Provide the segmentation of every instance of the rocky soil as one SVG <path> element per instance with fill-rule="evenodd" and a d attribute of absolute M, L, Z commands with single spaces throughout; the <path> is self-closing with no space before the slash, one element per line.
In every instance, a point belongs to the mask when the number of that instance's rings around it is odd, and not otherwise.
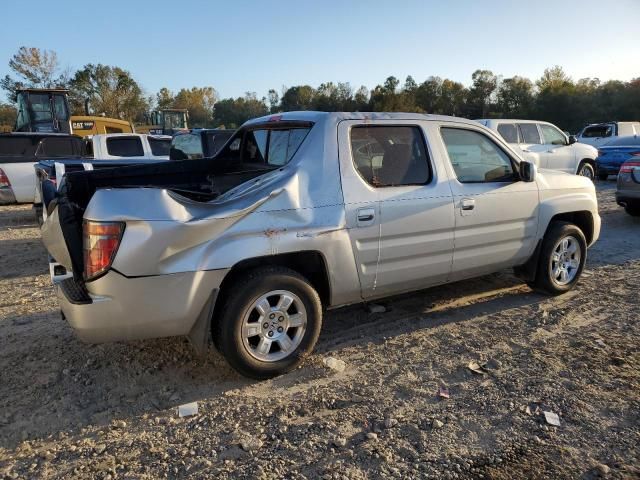
<path fill-rule="evenodd" d="M 59 314 L 48 275 L 46 256 L 29 206 L 0 207 L 0 478 L 231 478 L 348 479 L 393 478 L 509 479 L 520 478 L 640 478 L 640 294 L 640 219 L 629 217 L 614 203 L 612 182 L 598 185 L 603 226 L 601 239 L 590 251 L 587 269 L 579 287 L 565 296 L 550 298 L 532 292 L 507 272 L 381 301 L 385 311 L 357 306 L 327 313 L 317 351 L 296 371 L 267 382 L 253 382 L 236 375 L 213 350 L 205 360 L 194 357 L 186 340 L 180 338 L 95 346 L 80 344 Z M 177 406 L 191 402 L 199 404 L 196 415 L 179 418 Z M 551 425 L 551 412 L 558 416 L 559 426 Z"/>

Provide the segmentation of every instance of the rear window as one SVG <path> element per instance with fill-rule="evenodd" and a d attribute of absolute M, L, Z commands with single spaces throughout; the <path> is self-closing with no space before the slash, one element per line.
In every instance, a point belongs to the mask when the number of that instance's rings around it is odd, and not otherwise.
<path fill-rule="evenodd" d="M 137 137 L 117 137 L 113 138 L 108 138 L 106 142 L 108 154 L 114 156 L 129 157 L 144 156 L 144 152 L 141 140 Z"/>
<path fill-rule="evenodd" d="M 35 146 L 31 138 L 14 136 L 8 136 L 4 137 L 0 137 L 0 156 L 31 155 L 35 155 Z"/>
<path fill-rule="evenodd" d="M 263 163 L 274 166 L 282 166 L 289 162 L 301 144 L 311 128 L 292 128 L 290 129 L 258 129 L 247 132 L 245 136 L 242 157 L 242 161 L 248 163 Z"/>
<path fill-rule="evenodd" d="M 37 152 L 37 157 L 66 157 L 75 155 L 74 148 L 74 141 L 70 138 L 59 138 L 51 137 L 43 140 L 40 145 Z"/>
<path fill-rule="evenodd" d="M 199 134 L 179 134 L 174 136 L 170 145 L 170 159 L 175 160 L 198 159 L 203 157 L 202 144 L 201 139 Z"/>
<path fill-rule="evenodd" d="M 497 129 L 499 133 L 507 143 L 518 143 L 518 135 L 516 126 L 513 124 L 500 124 Z"/>
<path fill-rule="evenodd" d="M 526 144 L 542 144 L 539 132 L 536 124 L 530 123 L 523 123 L 519 125 L 522 138 L 522 142 Z"/>
<path fill-rule="evenodd" d="M 153 156 L 168 156 L 170 149 L 171 145 L 171 141 L 169 138 L 165 139 L 154 138 L 149 136 L 148 139 Z"/>
<path fill-rule="evenodd" d="M 594 126 L 586 127 L 582 134 L 582 137 L 587 138 L 597 138 L 608 137 L 612 136 L 613 132 L 613 125 L 598 125 Z"/>
<path fill-rule="evenodd" d="M 207 133 L 205 138 L 207 142 L 208 150 L 211 156 L 213 156 L 220 151 L 221 148 L 225 145 L 227 141 L 232 135 L 233 131 L 227 132 L 213 132 Z"/>

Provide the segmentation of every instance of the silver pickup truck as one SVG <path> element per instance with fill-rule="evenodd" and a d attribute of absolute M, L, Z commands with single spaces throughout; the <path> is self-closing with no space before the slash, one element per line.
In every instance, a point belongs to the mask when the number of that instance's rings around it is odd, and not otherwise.
<path fill-rule="evenodd" d="M 48 251 L 74 275 L 55 286 L 63 314 L 82 340 L 96 342 L 187 335 L 198 351 L 206 350 L 210 337 L 232 366 L 244 375 L 264 379 L 293 369 L 314 346 L 320 333 L 323 310 L 491 273 L 509 267 L 534 288 L 555 295 L 573 289 L 585 264 L 587 249 L 599 237 L 600 223 L 594 186 L 587 178 L 541 169 L 523 160 L 495 133 L 476 122 L 456 118 L 416 114 L 293 112 L 250 120 L 239 129 L 215 158 L 67 174 L 42 232 Z"/>

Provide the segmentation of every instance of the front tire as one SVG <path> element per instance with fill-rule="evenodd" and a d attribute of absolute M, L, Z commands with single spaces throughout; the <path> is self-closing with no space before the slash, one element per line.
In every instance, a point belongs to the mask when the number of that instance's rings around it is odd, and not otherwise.
<path fill-rule="evenodd" d="M 549 227 L 544 237 L 535 281 L 533 286 L 535 290 L 552 295 L 558 295 L 570 291 L 578 282 L 585 264 L 587 252 L 587 243 L 583 233 L 576 225 L 566 222 L 553 222 Z"/>
<path fill-rule="evenodd" d="M 230 287 L 226 295 L 226 299 L 214 324 L 214 336 L 219 349 L 230 365 L 241 374 L 254 379 L 267 379 L 287 372 L 297 367 L 312 350 L 319 336 L 322 320 L 322 307 L 320 299 L 316 291 L 305 278 L 293 270 L 282 267 L 263 267 L 251 271 L 242 278 L 242 283 L 236 283 Z"/>
<path fill-rule="evenodd" d="M 583 176 L 590 179 L 592 181 L 594 181 L 595 177 L 595 171 L 594 166 L 587 162 L 583 162 L 580 166 L 578 170 L 578 175 Z"/>

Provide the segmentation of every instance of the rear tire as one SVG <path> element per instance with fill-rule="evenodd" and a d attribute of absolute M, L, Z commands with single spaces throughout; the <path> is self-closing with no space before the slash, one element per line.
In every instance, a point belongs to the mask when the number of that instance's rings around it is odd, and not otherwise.
<path fill-rule="evenodd" d="M 632 216 L 636 217 L 640 216 L 640 204 L 628 204 L 625 208 L 626 213 Z"/>
<path fill-rule="evenodd" d="M 234 369 L 245 376 L 256 379 L 267 379 L 287 372 L 298 366 L 314 347 L 319 336 L 322 320 L 322 306 L 318 293 L 303 276 L 288 268 L 274 266 L 255 269 L 242 277 L 242 283 L 236 283 L 228 288 L 225 300 L 214 323 L 214 337 L 219 350 Z"/>
<path fill-rule="evenodd" d="M 601 181 L 605 181 L 607 180 L 609 175 L 605 173 L 599 173 L 598 175 L 598 179 Z"/>
<path fill-rule="evenodd" d="M 576 225 L 566 222 L 553 222 L 549 227 L 543 240 L 535 282 L 533 282 L 533 288 L 539 292 L 551 295 L 558 295 L 570 291 L 578 282 L 585 264 L 587 252 L 587 243 L 583 233 Z"/>
<path fill-rule="evenodd" d="M 578 171 L 578 175 L 583 176 L 590 179 L 592 181 L 596 180 L 595 179 L 595 171 L 594 167 L 590 163 L 585 161 L 579 166 Z"/>

